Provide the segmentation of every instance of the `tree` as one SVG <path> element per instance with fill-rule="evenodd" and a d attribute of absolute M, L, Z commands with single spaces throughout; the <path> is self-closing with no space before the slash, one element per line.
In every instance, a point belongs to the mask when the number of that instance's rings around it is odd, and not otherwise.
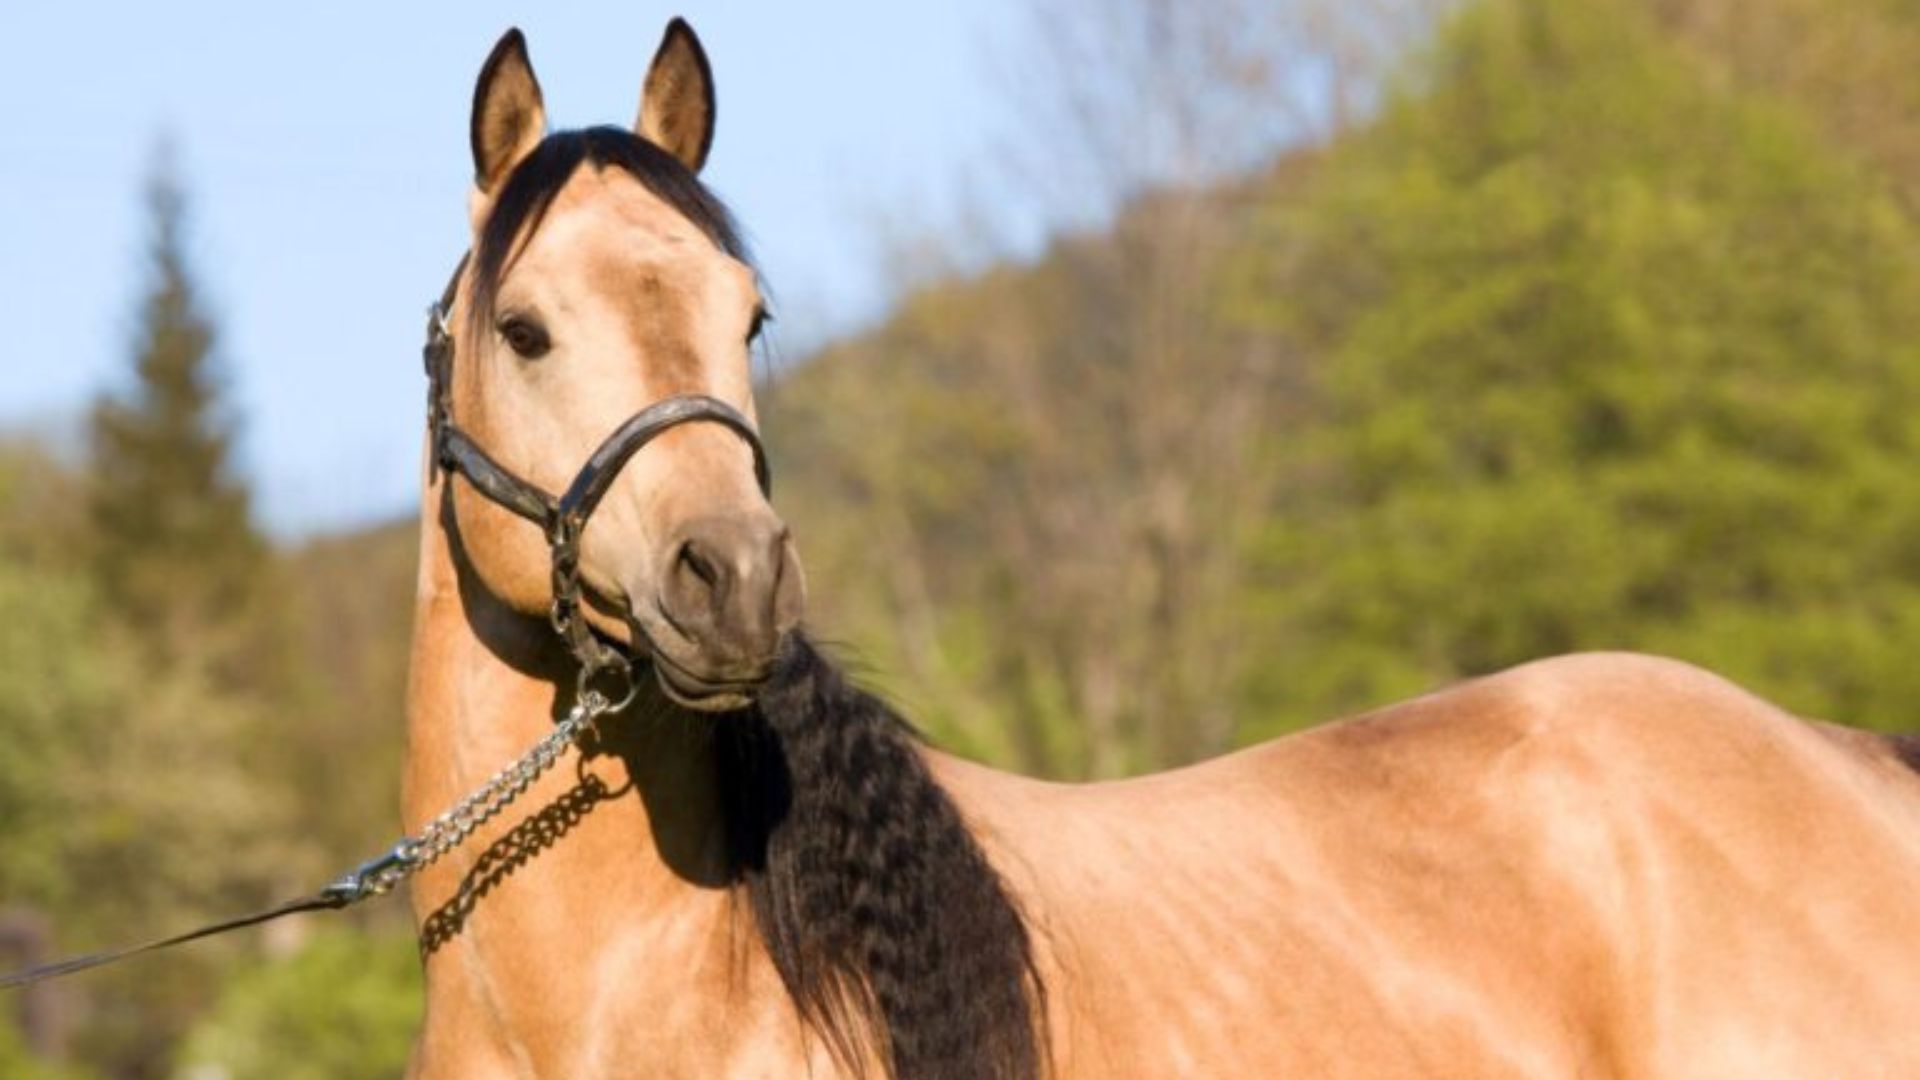
<path fill-rule="evenodd" d="M 1370 0 L 1367 4 L 1035 0 L 1020 66 L 1020 111 L 1036 123 L 1020 197 L 1055 203 L 1054 219 L 1079 223 L 1118 207 L 1108 228 L 1057 240 L 1035 267 L 999 268 L 968 282 L 950 281 L 909 298 L 888 328 L 830 354 L 782 390 L 771 407 L 794 410 L 769 427 L 797 455 L 852 474 L 826 481 L 835 515 L 807 521 L 807 500 L 794 503 L 805 536 L 845 528 L 848 499 L 868 508 L 866 538 L 813 544 L 820 610 L 845 612 L 868 648 L 920 692 L 939 724 L 980 752 L 1055 776 L 1109 776 L 1203 758 L 1231 745 L 1245 665 L 1257 657 L 1233 622 L 1249 538 L 1270 501 L 1273 472 L 1254 467 L 1262 429 L 1284 413 L 1295 360 L 1271 335 L 1247 334 L 1221 320 L 1217 284 L 1242 239 L 1254 191 L 1292 185 L 1297 155 L 1276 176 L 1243 174 L 1290 143 L 1332 136 L 1362 93 L 1363 72 L 1391 49 L 1385 12 L 1424 12 L 1426 0 Z M 837 444 L 832 417 L 856 413 L 858 435 Z"/>
<path fill-rule="evenodd" d="M 16 901 L 60 915 L 61 946 L 68 948 L 173 930 L 214 913 L 254 908 L 309 882 L 317 872 L 311 843 L 291 827 L 292 752 L 272 721 L 296 704 L 297 671 L 272 580 L 271 550 L 251 522 L 248 493 L 233 465 L 231 424 L 214 355 L 215 333 L 188 266 L 185 193 L 164 150 L 147 183 L 149 282 L 139 310 L 130 388 L 99 399 L 91 413 L 86 512 L 64 550 L 38 552 L 44 565 L 0 571 L 0 592 L 22 616 L 0 675 L 40 688 L 1 709 L 7 730 L 36 739 L 20 770 L 0 770 L 0 803 L 21 806 L 0 871 Z M 88 982 L 89 1018 L 75 1034 L 80 1050 L 118 1078 L 157 1075 L 167 1048 L 203 1006 L 218 958 L 241 947 L 226 941 L 144 971 L 106 971 Z"/>
<path fill-rule="evenodd" d="M 1291 479 L 1258 551 L 1273 660 L 1249 694 L 1283 722 L 1251 728 L 1254 736 L 1552 653 L 1595 647 L 1637 647 L 1694 658 L 1802 711 L 1879 727 L 1909 726 L 1920 681 L 1906 657 L 1920 625 L 1920 478 L 1920 234 L 1883 177 L 1823 138 L 1807 114 L 1772 96 L 1744 94 L 1674 42 L 1635 0 L 1488 0 L 1464 11 L 1379 122 L 1334 153 L 1306 201 L 1275 205 L 1257 243 L 1288 258 L 1258 257 L 1244 312 L 1315 357 L 1311 424 L 1274 433 L 1273 461 Z"/>
<path fill-rule="evenodd" d="M 169 152 L 162 148 L 147 183 L 149 288 L 141 305 L 133 353 L 133 386 L 126 394 L 102 396 L 91 414 L 92 465 L 89 494 L 97 577 L 115 609 L 167 661 L 198 655 L 230 662 L 241 648 L 239 626 L 259 595 L 267 547 L 251 522 L 249 494 L 233 470 L 231 423 L 220 401 L 223 380 L 214 360 L 215 333 L 189 269 L 186 248 L 186 198 Z"/>
<path fill-rule="evenodd" d="M 1920 54 L 1920 8 L 1906 3 L 1865 0 L 1642 0 L 1669 33 L 1695 51 L 1713 70 L 1731 77 L 1749 92 L 1768 94 L 1802 105 L 1830 144 L 1871 161 L 1892 183 L 1909 214 L 1920 214 L 1920 81 L 1911 76 Z"/>
<path fill-rule="evenodd" d="M 0 819 L 7 827 L 0 853 L 0 896 L 11 911 L 35 913 L 54 931 L 46 949 L 66 954 L 173 932 L 217 914 L 258 908 L 312 882 L 319 870 L 303 837 L 292 826 L 286 788 L 264 772 L 250 741 L 259 738 L 262 714 L 219 688 L 194 664 L 160 665 L 142 644 L 76 552 L 86 548 L 85 517 L 58 513 L 79 478 L 30 450 L 0 451 L 0 611 L 0 727 L 10 749 L 0 757 Z M 246 946 L 233 938 L 106 970 L 49 989 L 78 1002 L 70 1050 L 106 1074 L 122 1078 L 157 1076 L 167 1048 L 207 997 L 219 964 Z"/>
<path fill-rule="evenodd" d="M 817 613 L 829 634 L 849 633 L 898 681 L 884 684 L 969 750 L 1055 776 L 1109 776 L 1201 757 L 1227 747 L 1234 731 L 1234 700 L 1248 653 L 1230 621 L 1247 536 L 1265 504 L 1271 475 L 1249 467 L 1263 425 L 1277 413 L 1290 366 L 1272 343 L 1225 329 L 1207 315 L 1218 260 L 1243 213 L 1231 195 L 1144 201 L 1126 212 L 1112 234 L 1061 241 L 1037 267 L 1008 268 L 912 296 L 888 327 L 832 351 L 784 382 L 766 404 L 795 522 L 814 572 Z"/>

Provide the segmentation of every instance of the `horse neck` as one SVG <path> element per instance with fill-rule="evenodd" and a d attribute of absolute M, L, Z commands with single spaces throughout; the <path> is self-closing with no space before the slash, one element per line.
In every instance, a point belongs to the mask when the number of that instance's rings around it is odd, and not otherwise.
<path fill-rule="evenodd" d="M 527 904 L 539 901 L 567 908 L 567 921 L 583 917 L 585 908 L 618 909 L 618 926 L 639 928 L 652 918 L 684 917 L 686 905 L 724 901 L 727 890 L 725 847 L 705 718 L 679 711 L 648 682 L 631 709 L 602 721 L 589 753 L 570 752 L 505 813 L 417 881 L 413 902 L 423 925 L 486 870 L 486 852 L 515 842 L 515 826 L 539 847 L 512 867 L 512 887 L 478 899 L 470 920 L 477 924 L 495 907 L 499 916 L 536 921 Z M 458 535 L 442 512 L 424 513 L 410 680 L 408 753 L 403 794 L 404 824 L 413 833 L 531 747 L 572 703 L 573 662 L 543 620 L 505 609 L 465 566 Z M 493 944 L 539 941 L 541 925 L 579 925 L 540 917 L 524 934 L 489 937 Z"/>

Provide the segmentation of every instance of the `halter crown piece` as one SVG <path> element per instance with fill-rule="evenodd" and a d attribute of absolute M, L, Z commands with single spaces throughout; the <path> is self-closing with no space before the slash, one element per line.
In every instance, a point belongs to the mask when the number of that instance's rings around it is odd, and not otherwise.
<path fill-rule="evenodd" d="M 752 424 L 736 408 L 708 395 L 688 394 L 665 397 L 634 414 L 604 439 L 558 498 L 501 465 L 453 421 L 451 413 L 451 377 L 456 348 L 448 317 L 469 257 L 463 256 L 438 300 L 429 307 L 423 358 L 429 383 L 428 423 L 435 470 L 460 473 L 486 499 L 541 527 L 550 550 L 552 591 L 551 625 L 580 664 L 579 687 L 582 691 L 603 673 L 624 687 L 623 696 L 631 696 L 635 682 L 628 658 L 596 637 L 581 613 L 583 590 L 579 572 L 579 539 L 596 507 L 622 468 L 641 448 L 668 429 L 694 421 L 715 421 L 735 431 L 752 450 L 757 481 L 763 493 L 771 492 L 770 472 L 764 448 Z"/>

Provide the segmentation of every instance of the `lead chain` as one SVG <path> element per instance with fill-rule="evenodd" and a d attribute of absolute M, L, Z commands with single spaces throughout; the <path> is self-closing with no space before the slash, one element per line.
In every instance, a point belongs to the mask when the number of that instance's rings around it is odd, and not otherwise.
<path fill-rule="evenodd" d="M 405 837 L 384 854 L 366 862 L 324 890 L 343 907 L 385 893 L 458 847 L 475 831 L 518 799 L 539 777 L 552 768 L 566 749 L 601 716 L 617 710 L 599 691 L 587 691 L 557 725 L 519 759 L 493 775 L 481 787 L 429 822 L 416 836 Z"/>

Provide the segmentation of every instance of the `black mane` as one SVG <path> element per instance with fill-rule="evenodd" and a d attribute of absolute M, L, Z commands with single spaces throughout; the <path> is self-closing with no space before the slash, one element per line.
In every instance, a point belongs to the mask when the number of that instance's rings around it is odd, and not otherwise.
<path fill-rule="evenodd" d="M 637 179 L 645 188 L 687 218 L 726 253 L 747 263 L 752 260 L 727 207 L 702 184 L 695 174 L 670 153 L 627 130 L 609 125 L 557 132 L 546 137 L 510 174 L 495 200 L 476 247 L 472 275 L 473 318 L 490 316 L 500 283 L 510 263 L 517 237 L 534 232 L 560 191 L 584 162 L 601 169 L 613 165 Z"/>
<path fill-rule="evenodd" d="M 869 1047 L 899 1080 L 1007 1080 L 1039 1076 L 1046 1055 L 1040 1035 L 1046 1000 L 1025 922 L 951 801 L 925 768 L 913 731 L 879 699 L 854 687 L 797 633 L 756 707 L 718 726 L 717 760 L 731 856 L 767 949 L 799 1011 L 843 1063 L 855 1069 Z"/>

